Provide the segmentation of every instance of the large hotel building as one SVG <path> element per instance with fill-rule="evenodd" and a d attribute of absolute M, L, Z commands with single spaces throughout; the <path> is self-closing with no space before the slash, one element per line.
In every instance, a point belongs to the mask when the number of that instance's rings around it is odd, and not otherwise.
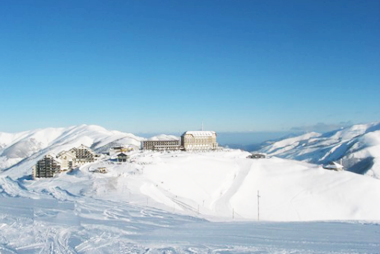
<path fill-rule="evenodd" d="M 183 133 L 180 140 L 152 140 L 142 141 L 142 149 L 145 150 L 180 150 L 178 149 L 190 151 L 214 150 L 218 148 L 218 144 L 216 140 L 217 134 L 213 131 L 188 131 Z"/>
<path fill-rule="evenodd" d="M 213 131 L 188 131 L 184 133 L 183 133 L 181 137 L 181 139 L 182 145 L 185 150 L 193 151 L 194 150 L 213 150 L 217 149 L 218 145 L 216 141 L 216 137 L 217 137 L 216 133 Z"/>

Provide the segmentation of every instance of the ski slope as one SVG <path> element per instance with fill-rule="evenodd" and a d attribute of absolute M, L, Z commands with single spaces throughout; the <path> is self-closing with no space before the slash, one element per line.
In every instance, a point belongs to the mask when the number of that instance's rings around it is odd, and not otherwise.
<path fill-rule="evenodd" d="M 106 158 L 101 161 L 86 165 L 70 173 L 62 173 L 55 178 L 31 180 L 24 176 L 15 179 L 16 171 L 26 172 L 15 167 L 1 174 L 1 188 L 3 195 L 28 197 L 45 193 L 57 198 L 68 193 L 75 196 L 85 196 L 117 201 L 129 201 L 129 196 L 133 196 L 137 203 L 153 205 L 157 208 L 186 215 L 195 216 L 201 215 L 208 220 L 257 220 L 260 204 L 260 219 L 268 221 L 304 221 L 327 220 L 360 220 L 375 221 L 380 220 L 380 206 L 376 205 L 380 200 L 380 182 L 375 179 L 362 176 L 349 172 L 338 172 L 326 170 L 319 166 L 307 163 L 277 158 L 261 159 L 246 159 L 248 153 L 238 150 L 223 150 L 225 151 L 200 153 L 176 152 L 163 153 L 159 152 L 135 152 L 131 154 L 132 163 L 115 163 L 112 158 Z M 99 167 L 105 167 L 108 173 L 103 174 L 92 172 Z M 258 190 L 261 196 L 258 205 L 257 194 Z"/>
<path fill-rule="evenodd" d="M 0 197 L 0 253 L 4 254 L 17 253 L 148 253 L 152 254 L 163 253 L 278 253 L 286 254 L 295 253 L 318 253 L 322 254 L 341 253 L 377 253 L 380 247 L 379 240 L 379 224 L 372 223 L 316 222 L 283 222 L 279 223 L 269 222 L 209 222 L 193 216 L 185 216 L 171 213 L 148 206 L 140 206 L 126 202 L 116 202 L 83 197 L 73 197 L 76 201 L 58 200 L 42 196 L 38 199 Z"/>

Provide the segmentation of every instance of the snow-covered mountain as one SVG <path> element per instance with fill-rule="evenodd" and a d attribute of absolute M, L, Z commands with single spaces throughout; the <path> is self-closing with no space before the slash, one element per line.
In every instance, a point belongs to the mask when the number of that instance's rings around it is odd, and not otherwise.
<path fill-rule="evenodd" d="M 64 150 L 68 150 L 79 145 L 83 144 L 93 149 L 98 152 L 107 152 L 111 146 L 124 145 L 129 145 L 138 148 L 140 147 L 140 142 L 145 139 L 132 134 L 115 131 L 109 131 L 102 127 L 93 125 L 81 125 L 64 128 L 49 128 L 23 132 L 19 133 L 0 133 L 0 172 L 15 166 L 21 163 L 31 165 L 44 155 L 48 153 L 58 153 Z M 26 168 L 24 164 L 22 168 Z"/>
<path fill-rule="evenodd" d="M 130 162 L 116 164 L 111 157 L 105 156 L 98 161 L 84 165 L 71 172 L 63 172 L 52 178 L 30 179 L 31 168 L 39 157 L 48 152 L 58 152 L 82 144 L 89 146 L 98 151 L 105 149 L 113 144 L 125 144 L 138 146 L 143 139 L 130 134 L 106 130 L 102 127 L 81 125 L 76 127 L 40 130 L 15 134 L 1 134 L 1 155 L 6 163 L 13 159 L 22 161 L 0 171 L 0 253 L 43 253 L 47 252 L 68 253 L 230 253 L 377 253 L 379 232 L 377 223 L 380 219 L 380 181 L 349 172 L 337 172 L 323 169 L 321 166 L 304 162 L 278 158 L 248 159 L 249 153 L 240 150 L 228 149 L 211 152 L 192 152 L 176 151 L 170 152 L 136 151 L 129 152 Z M 319 138 L 320 134 L 311 134 L 303 139 Z M 105 168 L 106 174 L 95 173 L 98 168 Z M 349 223 L 325 221 L 350 220 Z M 351 220 L 367 222 L 358 223 Z"/>
<path fill-rule="evenodd" d="M 319 164 L 325 164 L 334 161 L 341 160 L 346 170 L 360 174 L 368 175 L 380 179 L 380 122 L 355 125 L 323 134 L 313 132 L 275 142 L 261 149 L 260 152 L 266 153 L 273 156 L 277 156 L 283 158 L 298 160 Z"/>
<path fill-rule="evenodd" d="M 110 131 L 98 126 L 81 125 L 67 128 L 52 128 L 14 134 L 3 134 L 1 156 L 8 164 L 13 158 L 19 162 L 3 170 L 0 174 L 3 178 L 0 186 L 3 194 L 17 196 L 45 193 L 48 185 L 51 190 L 46 191 L 54 196 L 71 195 L 78 196 L 105 197 L 109 199 L 124 199 L 121 194 L 127 189 L 143 200 L 147 197 L 161 205 L 163 209 L 182 211 L 186 214 L 202 213 L 206 216 L 230 218 L 233 212 L 236 218 L 253 219 L 257 216 L 256 211 L 257 207 L 247 200 L 255 199 L 257 189 L 263 193 L 263 219 L 270 220 L 319 220 L 350 219 L 380 220 L 380 212 L 372 207 L 373 199 L 363 199 L 364 194 L 357 189 L 380 193 L 378 181 L 346 172 L 330 172 L 317 165 L 291 160 L 285 160 L 276 158 L 261 160 L 246 159 L 249 153 L 238 150 L 229 150 L 206 153 L 173 152 L 169 153 L 135 151 L 130 154 L 132 162 L 115 166 L 110 158 L 104 157 L 100 161 L 83 166 L 74 173 L 65 173 L 50 180 L 29 181 L 33 166 L 40 157 L 47 153 L 56 153 L 83 144 L 92 148 L 96 151 L 108 150 L 110 146 L 120 144 L 138 146 L 143 139 L 130 134 L 114 131 Z M 274 154 L 278 152 L 290 152 L 299 148 L 299 156 L 316 153 L 312 144 L 318 143 L 320 148 L 322 143 L 332 151 L 323 158 L 336 158 L 333 153 L 343 152 L 343 148 L 356 149 L 354 155 L 375 148 L 378 140 L 373 138 L 373 134 L 378 134 L 379 123 L 355 126 L 324 135 L 312 133 L 278 142 L 272 145 L 273 149 L 265 151 Z M 308 207 L 317 205 L 321 207 L 326 207 L 335 204 L 335 208 L 325 213 L 314 207 L 312 212 Z M 97 175 L 91 172 L 100 167 L 107 168 L 107 175 Z M 152 139 L 166 139 L 171 137 L 161 135 Z M 288 212 L 276 213 L 279 208 Z M 355 139 L 355 144 L 348 146 Z"/>

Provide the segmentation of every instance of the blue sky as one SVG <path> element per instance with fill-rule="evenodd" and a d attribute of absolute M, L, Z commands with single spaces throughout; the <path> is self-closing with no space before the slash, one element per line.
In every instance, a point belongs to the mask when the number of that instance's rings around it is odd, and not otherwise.
<path fill-rule="evenodd" d="M 85 123 L 128 132 L 179 132 L 200 127 L 202 120 L 207 128 L 218 131 L 283 131 L 321 126 L 336 126 L 353 123 L 380 121 L 380 0 L 311 1 L 307 0 L 289 1 L 112 1 L 15 1 L 5 0 L 0 2 L 0 131 L 13 132 L 38 128 L 70 126 Z"/>

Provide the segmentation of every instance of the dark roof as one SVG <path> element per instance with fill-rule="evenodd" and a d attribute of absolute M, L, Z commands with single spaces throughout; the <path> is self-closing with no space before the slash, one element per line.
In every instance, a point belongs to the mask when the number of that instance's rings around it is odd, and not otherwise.
<path fill-rule="evenodd" d="M 127 155 L 123 153 L 121 153 L 116 156 L 120 157 L 119 156 L 123 157 L 127 157 Z"/>

